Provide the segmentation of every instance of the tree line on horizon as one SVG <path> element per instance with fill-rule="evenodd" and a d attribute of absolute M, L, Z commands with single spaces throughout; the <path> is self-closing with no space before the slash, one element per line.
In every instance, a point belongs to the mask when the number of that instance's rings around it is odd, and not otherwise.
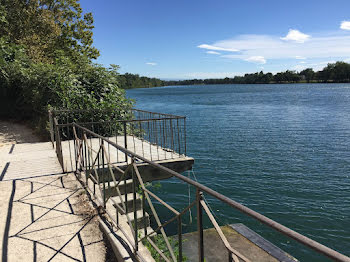
<path fill-rule="evenodd" d="M 138 75 L 128 73 L 120 76 L 120 85 L 122 89 L 139 88 L 145 88 L 161 86 L 188 85 L 219 84 L 271 84 L 278 83 L 276 84 L 297 83 L 346 83 L 350 82 L 350 64 L 345 62 L 338 61 L 334 63 L 330 63 L 320 71 L 315 71 L 311 68 L 307 68 L 299 72 L 291 70 L 274 74 L 270 73 L 265 73 L 262 71 L 254 73 L 246 74 L 243 76 L 236 76 L 232 78 L 227 78 L 229 77 L 218 79 L 215 78 L 211 79 L 200 79 L 178 80 L 174 80 L 166 81 L 155 78 L 141 77 Z"/>

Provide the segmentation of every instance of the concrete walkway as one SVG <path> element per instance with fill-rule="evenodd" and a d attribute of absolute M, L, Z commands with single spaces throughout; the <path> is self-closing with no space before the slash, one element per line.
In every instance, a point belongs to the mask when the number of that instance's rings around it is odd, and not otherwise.
<path fill-rule="evenodd" d="M 47 142 L 39 142 L 34 138 L 29 142 L 38 142 L 18 144 L 17 141 L 25 142 L 24 135 L 15 133 L 21 130 L 17 125 L 11 131 L 11 124 L 0 122 L 0 257 L 2 261 L 106 261 L 106 249 L 101 231 L 99 230 L 96 211 L 90 207 L 84 191 L 73 174 L 63 174 L 51 144 Z"/>

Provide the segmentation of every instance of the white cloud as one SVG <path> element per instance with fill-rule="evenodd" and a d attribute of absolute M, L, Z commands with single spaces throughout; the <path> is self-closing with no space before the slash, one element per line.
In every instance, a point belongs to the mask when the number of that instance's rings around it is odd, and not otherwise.
<path fill-rule="evenodd" d="M 245 59 L 244 60 L 246 61 L 255 63 L 260 64 L 264 64 L 266 63 L 266 59 L 262 56 L 252 56 L 250 57 L 249 57 Z"/>
<path fill-rule="evenodd" d="M 221 53 L 214 51 L 208 51 L 205 53 L 209 54 L 213 54 L 220 55 Z"/>
<path fill-rule="evenodd" d="M 147 66 L 148 65 L 154 66 L 158 64 L 154 62 L 153 62 L 146 62 Z"/>
<path fill-rule="evenodd" d="M 293 58 L 302 60 L 306 58 L 309 60 L 316 59 L 340 59 L 349 57 L 350 49 L 350 35 L 337 32 L 333 34 L 320 34 L 308 40 L 301 46 L 300 44 L 293 41 L 282 41 L 278 36 L 262 35 L 242 35 L 232 39 L 222 40 L 214 43 L 212 46 L 219 46 L 226 49 L 235 49 L 242 50 L 238 52 L 220 55 L 224 58 L 231 59 L 246 60 L 250 58 L 259 56 L 264 58 L 265 60 L 284 59 L 289 59 Z"/>
<path fill-rule="evenodd" d="M 281 39 L 287 41 L 293 41 L 299 43 L 303 43 L 310 38 L 310 35 L 305 34 L 300 32 L 300 31 L 294 29 L 290 29 L 286 37 L 282 37 Z"/>
<path fill-rule="evenodd" d="M 346 30 L 350 30 L 350 21 L 342 21 L 340 27 L 341 29 Z"/>
<path fill-rule="evenodd" d="M 239 51 L 238 49 L 234 48 L 228 48 L 218 45 L 220 44 L 216 45 L 200 44 L 202 45 L 196 46 L 199 48 L 211 50 L 222 51 L 235 52 Z"/>

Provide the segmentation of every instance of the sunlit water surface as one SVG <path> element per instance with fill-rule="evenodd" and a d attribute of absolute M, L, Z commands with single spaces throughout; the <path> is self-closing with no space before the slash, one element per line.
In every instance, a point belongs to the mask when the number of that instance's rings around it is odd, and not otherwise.
<path fill-rule="evenodd" d="M 127 96 L 136 100 L 136 108 L 155 111 L 187 116 L 187 154 L 195 158 L 194 172 L 199 182 L 305 235 L 345 254 L 350 256 L 350 84 L 291 84 L 287 85 L 232 85 L 178 86 L 127 90 Z M 218 201 L 208 197 L 207 198 L 220 224 L 243 223 L 286 251 L 302 261 L 326 261 L 328 260 L 289 239 Z M 189 192 L 187 186 L 175 179 L 162 181 L 162 187 L 155 192 L 173 206 L 180 210 L 188 204 Z M 190 223 L 188 214 L 184 217 L 185 231 L 196 230 L 196 221 Z M 158 205 L 163 220 L 170 218 L 171 214 Z M 176 228 L 174 224 L 167 232 L 176 234 Z M 206 218 L 205 223 L 206 227 L 212 227 Z M 190 191 L 192 199 L 194 192 Z"/>

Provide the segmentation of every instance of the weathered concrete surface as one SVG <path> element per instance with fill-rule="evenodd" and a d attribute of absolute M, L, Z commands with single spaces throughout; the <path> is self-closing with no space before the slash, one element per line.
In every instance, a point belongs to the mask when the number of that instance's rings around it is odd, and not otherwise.
<path fill-rule="evenodd" d="M 32 130 L 22 125 L 4 121 L 0 121 L 0 261 L 106 261 L 106 249 L 101 231 L 99 229 L 95 212 L 88 204 L 88 200 L 83 190 L 73 174 L 63 174 L 52 146 L 50 142 L 40 142 L 40 139 L 34 136 Z M 108 259 L 113 262 L 113 257 Z"/>
<path fill-rule="evenodd" d="M 62 169 L 57 159 L 55 151 L 54 151 L 50 142 L 41 142 L 39 143 L 29 143 L 6 145 L 0 146 L 0 181 L 18 179 L 57 174 L 62 174 Z"/>
<path fill-rule="evenodd" d="M 256 244 L 253 239 L 249 239 L 244 236 L 229 226 L 223 226 L 221 228 L 232 248 L 238 251 L 244 256 L 254 262 L 275 262 L 282 261 L 287 262 L 298 261 L 255 233 L 255 237 L 259 236 L 262 243 L 264 240 L 269 247 L 269 249 L 265 250 L 259 245 Z M 228 261 L 228 252 L 215 229 L 211 228 L 204 230 L 204 253 L 205 261 L 209 262 L 212 261 Z M 197 232 L 183 234 L 183 253 L 188 259 L 188 261 L 198 261 L 198 236 Z M 279 254 L 278 258 L 274 257 L 277 253 Z"/>
<path fill-rule="evenodd" d="M 134 248 L 134 241 L 133 230 L 128 222 L 128 218 L 124 215 L 119 215 L 118 217 L 119 227 L 116 227 L 112 220 L 116 223 L 117 219 L 116 216 L 117 212 L 116 208 L 113 206 L 113 202 L 109 199 L 106 204 L 106 215 L 104 219 L 100 221 L 100 226 L 106 235 L 110 242 L 118 261 L 135 261 Z M 101 206 L 103 202 L 103 198 L 102 193 L 94 183 L 89 179 L 87 188 L 90 195 L 90 199 L 94 202 L 96 206 Z M 153 262 L 155 261 L 152 257 L 150 251 L 139 241 L 138 251 L 138 255 L 145 261 Z M 86 178 L 83 172 L 81 175 L 81 180 L 84 182 Z M 143 230 L 139 230 L 138 238 L 143 236 Z M 148 226 L 148 233 L 150 233 L 152 229 Z M 94 186 L 96 186 L 95 195 L 93 195 L 94 190 Z M 132 217 L 133 212 L 128 214 L 131 215 L 131 220 L 133 220 Z"/>
<path fill-rule="evenodd" d="M 180 173 L 190 169 L 194 163 L 194 159 L 177 153 L 157 145 L 152 144 L 145 140 L 142 140 L 136 137 L 131 136 L 127 136 L 127 149 L 147 159 L 168 167 Z M 62 141 L 62 147 L 63 159 L 65 171 L 70 171 L 75 168 L 75 162 L 74 141 L 72 140 Z M 105 148 L 108 153 L 109 161 L 122 169 L 126 167 L 126 163 L 129 164 L 131 163 L 131 159 L 129 156 L 126 161 L 124 153 L 112 146 L 108 145 L 108 143 L 104 143 Z M 152 168 L 148 165 L 145 165 L 143 173 L 145 176 L 144 180 L 149 181 L 169 178 L 170 176 Z M 88 145 L 94 149 L 92 158 L 94 159 L 100 147 L 99 139 L 93 138 L 88 140 Z M 123 147 L 125 146 L 124 136 L 120 136 L 116 137 L 109 137 L 108 139 Z M 107 163 L 107 159 L 105 156 L 105 163 Z"/>
<path fill-rule="evenodd" d="M 105 254 L 106 250 L 101 233 L 96 222 L 96 212 L 88 206 L 84 191 L 72 173 L 68 175 L 57 175 L 0 182 L 0 208 L 1 212 L 0 219 L 0 241 L 1 249 L 0 256 L 3 261 L 105 261 Z"/>

